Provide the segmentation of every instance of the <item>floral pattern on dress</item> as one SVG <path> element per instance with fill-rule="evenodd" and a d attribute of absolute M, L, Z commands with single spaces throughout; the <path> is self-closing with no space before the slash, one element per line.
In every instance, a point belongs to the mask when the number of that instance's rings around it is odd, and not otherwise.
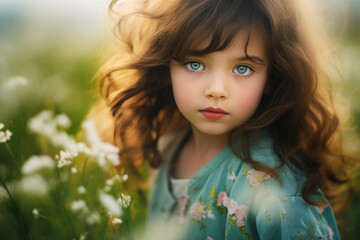
<path fill-rule="evenodd" d="M 238 205 L 236 201 L 228 197 L 226 192 L 220 192 L 218 195 L 217 202 L 217 206 L 221 208 L 223 207 L 227 209 L 227 213 L 229 218 L 229 222 L 232 226 L 245 227 L 245 221 L 247 213 L 248 207 L 242 204 Z M 224 211 L 219 211 L 222 212 Z"/>
<path fill-rule="evenodd" d="M 200 221 L 206 218 L 206 205 L 201 202 L 195 202 L 191 207 L 189 211 L 192 218 L 193 219 L 197 221 Z"/>
<path fill-rule="evenodd" d="M 270 179 L 271 175 L 267 173 L 260 171 L 254 170 L 256 169 L 252 169 L 247 171 L 246 176 L 250 183 L 251 188 L 252 187 L 257 186 L 260 182 L 265 180 Z"/>

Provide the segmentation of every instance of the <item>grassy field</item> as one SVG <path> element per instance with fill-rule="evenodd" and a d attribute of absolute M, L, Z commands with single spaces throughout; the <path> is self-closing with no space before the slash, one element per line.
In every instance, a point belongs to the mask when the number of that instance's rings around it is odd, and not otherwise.
<path fill-rule="evenodd" d="M 99 66 L 99 59 L 105 40 L 84 46 L 81 42 L 72 42 L 69 37 L 63 39 L 54 37 L 39 41 L 35 41 L 16 33 L 0 35 L 0 123 L 4 123 L 4 129 L 8 129 L 13 133 L 10 141 L 0 145 L 0 177 L 2 181 L 9 183 L 18 181 L 21 177 L 21 165 L 33 155 L 48 154 L 53 156 L 59 149 L 51 148 L 44 138 L 39 137 L 29 130 L 28 124 L 29 120 L 43 110 L 49 110 L 54 114 L 66 114 L 69 118 L 71 125 L 66 132 L 73 137 L 81 130 L 81 125 L 87 113 L 98 97 L 96 81 L 91 80 Z M 341 92 L 341 103 L 348 108 L 349 119 L 352 124 L 353 139 L 347 147 L 355 154 L 359 154 L 360 120 L 360 85 L 359 81 L 360 73 L 358 65 L 360 52 L 359 34 L 354 30 L 351 35 L 347 35 L 338 51 L 340 69 L 342 69 L 343 81 L 335 84 L 337 90 Z M 360 180 L 358 176 L 354 179 L 355 193 L 348 207 L 338 219 L 344 227 L 343 239 L 355 239 L 360 233 Z M 23 228 L 17 225 L 18 220 L 15 216 L 0 214 L 0 239 L 17 239 L 16 231 Z M 23 215 L 28 227 L 34 226 L 38 229 L 32 230 L 33 234 L 41 230 L 34 217 L 37 213 L 28 212 Z M 9 198 L 4 188 L 0 188 L 0 210 L 6 212 L 7 207 L 5 199 Z M 28 239 L 25 233 L 18 239 Z M 138 205 L 136 211 L 140 212 L 142 207 Z M 46 217 L 41 220 L 46 225 Z M 359 176 L 360 170 L 356 170 Z M 80 236 L 77 231 L 76 236 Z"/>

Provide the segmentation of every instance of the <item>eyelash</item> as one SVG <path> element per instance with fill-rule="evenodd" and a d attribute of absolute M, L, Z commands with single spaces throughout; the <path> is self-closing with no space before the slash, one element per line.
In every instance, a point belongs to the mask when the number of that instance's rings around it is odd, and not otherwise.
<path fill-rule="evenodd" d="M 196 72 L 205 70 L 205 68 L 204 64 L 197 60 L 188 60 L 190 61 L 186 61 L 184 65 L 185 69 L 192 72 Z M 245 76 L 247 76 L 251 74 L 254 70 L 253 68 L 247 65 L 243 64 L 239 64 L 233 68 L 233 72 L 238 75 Z M 251 72 L 247 74 L 236 73 L 235 70 L 240 67 L 246 67 L 246 72 L 249 71 Z M 191 69 L 191 67 L 187 65 L 191 64 L 192 63 L 196 63 L 200 64 L 199 68 L 203 67 L 201 68 L 203 69 Z"/>

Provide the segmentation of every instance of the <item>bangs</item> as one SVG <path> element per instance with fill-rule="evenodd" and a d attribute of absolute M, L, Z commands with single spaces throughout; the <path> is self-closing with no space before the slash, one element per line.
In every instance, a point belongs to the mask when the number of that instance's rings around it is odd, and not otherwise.
<path fill-rule="evenodd" d="M 244 48 L 246 54 L 246 49 L 250 38 L 253 31 L 261 32 L 264 37 L 269 36 L 267 23 L 269 22 L 255 1 L 235 0 L 220 1 L 220 0 L 197 1 L 191 0 L 181 1 L 181 6 L 174 11 L 178 12 L 172 16 L 179 16 L 179 19 L 173 19 L 178 23 L 168 26 L 175 26 L 170 33 L 170 42 L 167 43 L 170 48 L 171 54 L 171 58 L 177 61 L 182 61 L 188 56 L 201 56 L 209 53 L 223 50 L 229 46 L 236 34 L 242 31 L 247 36 Z"/>

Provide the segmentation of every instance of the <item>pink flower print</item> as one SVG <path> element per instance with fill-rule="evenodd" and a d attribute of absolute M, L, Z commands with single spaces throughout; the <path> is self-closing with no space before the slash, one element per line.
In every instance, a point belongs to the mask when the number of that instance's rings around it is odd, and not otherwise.
<path fill-rule="evenodd" d="M 206 240 L 212 240 L 214 239 L 209 236 L 207 236 Z"/>
<path fill-rule="evenodd" d="M 226 196 L 225 195 L 222 203 L 225 207 L 228 207 L 230 203 L 230 199 Z"/>
<path fill-rule="evenodd" d="M 229 202 L 228 207 L 227 205 L 228 210 L 228 214 L 230 215 L 234 214 L 237 208 L 237 202 L 232 199 L 230 199 Z"/>
<path fill-rule="evenodd" d="M 250 185 L 253 186 L 257 186 L 261 181 L 266 180 L 270 178 L 270 174 L 263 172 L 252 169 L 247 172 L 247 178 L 250 182 Z"/>
<path fill-rule="evenodd" d="M 199 221 L 206 218 L 206 206 L 201 202 L 197 202 L 193 204 L 190 209 L 190 214 L 192 218 L 198 221 Z"/>
<path fill-rule="evenodd" d="M 239 227 L 244 226 L 245 222 L 244 224 L 244 218 L 246 217 L 247 207 L 244 205 L 240 205 L 235 211 L 236 222 Z"/>
<path fill-rule="evenodd" d="M 227 197 L 227 193 L 225 192 L 220 192 L 218 196 L 217 200 L 219 203 L 223 203 L 225 197 Z"/>
<path fill-rule="evenodd" d="M 240 227 L 244 226 L 245 224 L 243 219 L 237 219 L 236 222 L 236 224 Z"/>

